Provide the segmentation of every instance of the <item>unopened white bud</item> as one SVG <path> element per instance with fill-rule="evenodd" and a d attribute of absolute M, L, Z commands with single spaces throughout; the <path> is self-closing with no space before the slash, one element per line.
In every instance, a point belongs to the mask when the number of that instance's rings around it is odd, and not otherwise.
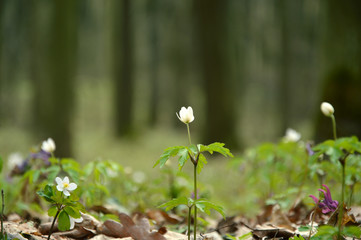
<path fill-rule="evenodd" d="M 321 110 L 324 115 L 328 117 L 330 117 L 334 114 L 334 110 L 333 106 L 329 103 L 327 102 L 323 102 L 321 105 Z"/>

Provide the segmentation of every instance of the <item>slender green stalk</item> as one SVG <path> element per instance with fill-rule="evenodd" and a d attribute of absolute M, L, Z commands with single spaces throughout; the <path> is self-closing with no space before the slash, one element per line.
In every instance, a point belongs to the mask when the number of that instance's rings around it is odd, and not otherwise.
<path fill-rule="evenodd" d="M 352 205 L 352 201 L 354 190 L 355 183 L 354 185 L 353 183 L 350 187 L 350 195 L 348 203 L 348 206 L 351 206 Z"/>
<path fill-rule="evenodd" d="M 342 186 L 341 197 L 341 201 L 339 206 L 338 223 L 338 234 L 337 239 L 339 240 L 343 239 L 341 234 L 342 232 L 342 228 L 344 204 L 344 200 L 345 182 L 345 172 L 346 158 L 345 158 L 342 163 Z"/>
<path fill-rule="evenodd" d="M 190 240 L 191 230 L 190 232 L 191 226 L 191 212 L 192 206 L 187 207 L 189 208 L 188 211 L 188 240 Z"/>
<path fill-rule="evenodd" d="M 191 137 L 190 132 L 189 124 L 185 124 L 187 125 L 188 136 L 189 144 L 192 145 L 191 141 Z"/>
<path fill-rule="evenodd" d="M 197 201 L 198 196 L 197 191 L 197 164 L 194 164 L 194 201 Z M 194 240 L 196 240 L 197 228 L 197 208 L 198 207 L 194 206 Z"/>
<path fill-rule="evenodd" d="M 334 140 L 338 139 L 337 138 L 336 125 L 336 121 L 334 115 L 331 115 L 333 130 L 333 132 Z"/>
<path fill-rule="evenodd" d="M 5 207 L 4 200 L 4 192 L 2 188 L 1 193 L 2 203 L 1 218 L 1 236 L 4 237 L 4 230 L 3 226 L 4 214 L 4 205 Z"/>
<path fill-rule="evenodd" d="M 47 240 L 50 240 L 51 235 L 53 231 L 53 228 L 55 224 L 57 218 L 61 210 L 59 208 L 53 220 L 50 230 Z"/>

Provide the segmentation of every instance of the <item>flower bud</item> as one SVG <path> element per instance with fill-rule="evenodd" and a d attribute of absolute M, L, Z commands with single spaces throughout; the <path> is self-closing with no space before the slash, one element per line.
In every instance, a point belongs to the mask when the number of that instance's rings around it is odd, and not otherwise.
<path fill-rule="evenodd" d="M 301 134 L 295 130 L 290 128 L 289 127 L 286 131 L 286 136 L 285 134 L 284 140 L 287 142 L 296 142 L 300 140 L 301 138 Z"/>
<path fill-rule="evenodd" d="M 56 148 L 54 140 L 51 138 L 49 138 L 45 141 L 43 141 L 41 148 L 44 151 L 50 153 L 54 152 Z"/>
<path fill-rule="evenodd" d="M 179 116 L 177 112 L 176 114 L 180 121 L 184 122 L 183 123 L 187 124 L 193 121 L 194 119 L 193 111 L 192 107 L 189 106 L 188 108 L 182 107 L 179 113 Z"/>
<path fill-rule="evenodd" d="M 333 107 L 330 103 L 326 102 L 323 102 L 321 105 L 321 110 L 324 115 L 328 117 L 331 117 L 332 116 L 334 112 L 334 108 Z"/>

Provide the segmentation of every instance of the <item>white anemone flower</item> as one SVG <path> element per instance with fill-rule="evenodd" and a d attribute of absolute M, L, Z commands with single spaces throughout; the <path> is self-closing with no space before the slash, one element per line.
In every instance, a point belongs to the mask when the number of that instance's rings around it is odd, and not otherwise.
<path fill-rule="evenodd" d="M 322 102 L 321 107 L 320 107 L 322 112 L 325 116 L 330 117 L 334 114 L 334 108 L 330 103 L 326 102 Z"/>
<path fill-rule="evenodd" d="M 177 112 L 176 114 L 180 121 L 181 121 L 186 124 L 191 123 L 194 119 L 193 111 L 192 107 L 189 106 L 188 108 L 182 107 L 179 113 L 179 116 Z"/>
<path fill-rule="evenodd" d="M 57 184 L 57 188 L 59 192 L 60 191 L 64 193 L 64 195 L 69 196 L 70 196 L 70 192 L 68 191 L 72 191 L 76 189 L 77 187 L 78 186 L 74 183 L 69 183 L 69 179 L 66 175 L 63 180 L 57 176 L 55 180 Z"/>
<path fill-rule="evenodd" d="M 301 138 L 301 134 L 295 130 L 290 128 L 289 127 L 286 131 L 286 136 L 285 134 L 284 140 L 288 142 L 296 142 L 300 140 Z"/>
<path fill-rule="evenodd" d="M 56 148 L 54 140 L 52 138 L 48 138 L 48 139 L 42 142 L 41 148 L 43 151 L 51 153 L 55 151 Z"/>
<path fill-rule="evenodd" d="M 83 219 L 82 217 L 78 218 L 74 218 L 70 216 L 69 215 L 70 223 L 70 228 L 69 230 L 73 229 L 75 225 L 75 223 L 80 223 L 84 220 Z"/>
<path fill-rule="evenodd" d="M 11 170 L 15 168 L 16 166 L 20 166 L 23 162 L 23 157 L 21 153 L 17 152 L 13 153 L 11 153 L 8 157 L 8 161 L 7 166 L 8 164 L 8 169 Z"/>

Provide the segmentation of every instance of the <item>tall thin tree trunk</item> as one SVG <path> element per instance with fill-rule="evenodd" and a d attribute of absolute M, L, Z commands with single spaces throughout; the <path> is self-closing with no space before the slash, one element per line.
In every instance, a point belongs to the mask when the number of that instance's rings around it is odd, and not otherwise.
<path fill-rule="evenodd" d="M 133 127 L 133 112 L 134 108 L 133 99 L 134 92 L 133 69 L 133 38 L 131 8 L 132 4 L 132 0 L 125 0 L 121 1 L 114 1 L 115 7 L 114 19 L 113 46 L 113 63 L 115 94 L 115 125 L 116 135 L 119 137 L 125 136 L 131 134 Z"/>
<path fill-rule="evenodd" d="M 338 136 L 341 137 L 355 135 L 360 138 L 361 136 L 361 128 L 360 124 L 361 120 L 361 99 L 359 95 L 361 91 L 361 15 L 360 17 L 361 2 L 357 0 L 352 0 L 346 1 L 341 4 L 336 0 L 330 0 L 325 2 L 324 10 L 326 9 L 325 19 L 326 27 L 325 35 L 323 39 L 323 58 L 325 65 L 323 69 L 323 83 L 320 102 L 327 101 L 334 105 L 337 124 Z M 319 113 L 316 121 L 315 138 L 316 141 L 322 141 L 328 138 L 332 138 L 331 121 Z"/>
<path fill-rule="evenodd" d="M 289 86 L 290 78 L 289 73 L 291 65 L 290 63 L 291 59 L 289 42 L 290 42 L 288 27 L 289 20 L 288 15 L 287 0 L 279 0 L 277 8 L 279 12 L 280 19 L 281 37 L 280 62 L 279 66 L 280 68 L 280 88 L 279 95 L 280 117 L 279 119 L 280 121 L 281 137 L 284 133 L 285 129 L 289 127 L 289 110 L 288 112 L 290 98 L 289 91 Z"/>
<path fill-rule="evenodd" d="M 206 114 L 203 132 L 203 141 L 206 142 L 220 141 L 225 142 L 229 147 L 237 147 L 237 140 L 235 132 L 235 105 L 229 73 L 228 45 L 228 36 L 226 20 L 228 2 L 215 0 L 199 0 L 195 2 L 195 12 L 198 37 L 199 57 L 205 93 L 205 114 Z"/>
<path fill-rule="evenodd" d="M 151 85 L 150 98 L 149 107 L 150 105 L 149 120 L 149 126 L 154 127 L 158 121 L 159 95 L 159 63 L 160 59 L 159 54 L 159 48 L 158 23 L 157 19 L 159 12 L 158 10 L 159 6 L 158 7 L 159 2 L 156 0 L 148 0 L 147 5 L 148 21 L 150 53 L 150 58 L 149 67 L 150 77 L 149 75 Z"/>
<path fill-rule="evenodd" d="M 3 105 L 2 101 L 3 97 L 3 75 L 3 70 L 4 72 L 2 61 L 3 43 L 3 37 L 4 39 L 3 30 L 3 26 L 4 8 L 4 0 L 0 0 L 0 117 L 2 120 L 5 114 L 3 109 Z M 1 124 L 0 126 L 1 128 Z"/>
<path fill-rule="evenodd" d="M 57 145 L 56 155 L 62 157 L 68 157 L 72 156 L 72 134 L 71 123 L 74 104 L 74 86 L 76 66 L 77 23 L 77 5 L 76 1 L 70 0 L 54 0 L 47 6 L 51 12 L 50 19 L 41 14 L 37 16 L 41 11 L 41 2 L 33 1 L 34 9 L 32 27 L 34 32 L 31 33 L 33 37 L 31 58 L 32 66 L 32 77 L 35 84 L 34 87 L 35 92 L 34 101 L 34 111 L 35 135 L 41 140 L 50 137 L 54 139 Z M 43 21 L 49 21 L 45 24 Z"/>

